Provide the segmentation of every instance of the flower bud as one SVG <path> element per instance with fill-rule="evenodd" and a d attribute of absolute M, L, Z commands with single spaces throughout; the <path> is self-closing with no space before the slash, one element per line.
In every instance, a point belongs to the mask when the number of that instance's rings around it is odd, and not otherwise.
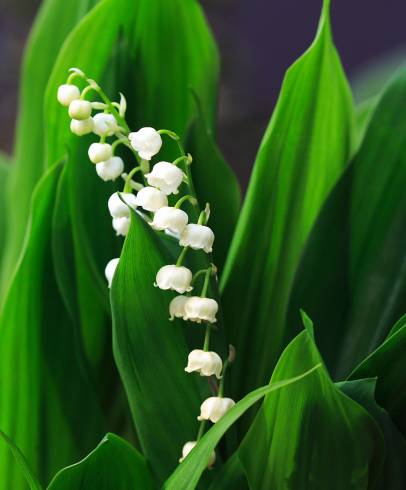
<path fill-rule="evenodd" d="M 193 288 L 191 286 L 192 275 L 191 271 L 187 268 L 182 266 L 171 265 L 167 265 L 160 268 L 157 274 L 156 278 L 156 282 L 154 285 L 158 287 L 163 290 L 174 290 L 181 294 L 192 290 Z"/>
<path fill-rule="evenodd" d="M 79 120 L 83 120 L 88 119 L 91 115 L 92 109 L 91 102 L 84 100 L 76 99 L 71 102 L 68 110 L 69 116 L 73 119 Z"/>
<path fill-rule="evenodd" d="M 93 131 L 93 120 L 90 116 L 88 119 L 82 120 L 72 119 L 70 123 L 70 126 L 71 132 L 78 136 L 82 136 L 88 134 Z"/>
<path fill-rule="evenodd" d="M 108 161 L 102 162 L 96 164 L 96 171 L 98 175 L 102 180 L 107 181 L 113 181 L 123 173 L 124 167 L 124 163 L 122 159 L 117 156 L 112 156 Z"/>
<path fill-rule="evenodd" d="M 212 230 L 208 227 L 203 225 L 197 224 L 188 224 L 182 233 L 179 243 L 182 247 L 187 246 L 195 250 L 203 249 L 207 253 L 212 252 L 212 248 L 214 240 L 214 234 Z"/>
<path fill-rule="evenodd" d="M 210 397 L 201 404 L 200 410 L 201 412 L 197 419 L 200 421 L 205 420 L 209 420 L 215 423 L 219 421 L 235 404 L 233 400 L 229 398 L 217 397 Z"/>
<path fill-rule="evenodd" d="M 76 85 L 70 84 L 63 84 L 58 87 L 57 95 L 57 99 L 61 105 L 68 107 L 74 100 L 79 99 L 80 95 L 80 89 Z"/>
<path fill-rule="evenodd" d="M 114 275 L 119 262 L 119 258 L 115 258 L 111 260 L 110 260 L 106 266 L 105 271 L 105 276 L 108 282 L 108 286 L 110 289 Z"/>
<path fill-rule="evenodd" d="M 179 295 L 172 299 L 169 306 L 170 320 L 171 321 L 175 318 L 184 318 L 185 314 L 184 306 L 186 302 L 189 298 L 187 296 Z"/>
<path fill-rule="evenodd" d="M 150 186 L 156 187 L 168 195 L 171 194 L 178 194 L 178 189 L 183 180 L 183 174 L 182 170 L 175 165 L 171 163 L 167 162 L 157 162 L 154 166 L 151 172 L 145 175 Z"/>
<path fill-rule="evenodd" d="M 161 191 L 152 187 L 143 187 L 138 193 L 136 197 L 136 205 L 141 207 L 148 211 L 154 212 L 163 207 L 168 205 L 168 201 L 166 195 Z"/>
<path fill-rule="evenodd" d="M 185 304 L 184 308 L 185 310 L 185 315 L 184 319 L 193 321 L 199 323 L 203 321 L 204 322 L 214 323 L 217 322 L 216 318 L 216 314 L 218 310 L 218 303 L 214 299 L 208 298 L 204 298 L 196 296 L 191 296 Z"/>
<path fill-rule="evenodd" d="M 91 162 L 96 164 L 102 162 L 109 160 L 112 156 L 112 148 L 110 144 L 104 143 L 92 143 L 89 148 L 88 153 L 89 158 Z"/>
<path fill-rule="evenodd" d="M 156 230 L 169 230 L 176 234 L 181 234 L 187 224 L 188 220 L 188 215 L 183 210 L 172 207 L 164 206 L 157 210 L 151 223 L 152 228 Z"/>
<path fill-rule="evenodd" d="M 197 441 L 190 441 L 184 444 L 182 451 L 182 456 L 179 460 L 179 464 L 183 462 L 187 456 L 197 444 Z M 213 450 L 210 456 L 210 458 L 208 464 L 208 468 L 211 469 L 215 462 L 216 458 L 216 454 L 214 450 Z"/>
<path fill-rule="evenodd" d="M 122 217 L 118 218 L 113 218 L 112 223 L 112 225 L 115 231 L 117 236 L 126 236 L 128 233 L 130 227 L 131 221 L 131 219 L 127 217 Z"/>
<path fill-rule="evenodd" d="M 94 117 L 93 115 L 94 128 L 93 130 L 96 135 L 101 136 L 111 136 L 118 130 L 118 126 L 117 122 L 115 118 L 112 114 L 104 113 L 97 113 Z"/>
<path fill-rule="evenodd" d="M 212 351 L 207 351 L 196 349 L 189 353 L 188 358 L 188 364 L 184 371 L 189 373 L 194 372 L 198 372 L 202 376 L 210 376 L 215 375 L 219 380 L 221 377 L 221 372 L 223 367 L 222 360 L 218 354 Z"/>
<path fill-rule="evenodd" d="M 159 133 L 154 129 L 150 127 L 143 127 L 139 131 L 130 133 L 128 136 L 132 147 L 136 150 L 141 158 L 145 160 L 149 160 L 160 151 L 162 144 L 162 139 Z"/>
<path fill-rule="evenodd" d="M 120 195 L 116 192 L 109 197 L 108 204 L 108 208 L 110 213 L 113 218 L 120 218 L 124 217 L 129 218 L 130 216 L 130 211 L 129 207 L 135 209 L 136 207 L 134 194 L 128 193 L 120 193 Z"/>

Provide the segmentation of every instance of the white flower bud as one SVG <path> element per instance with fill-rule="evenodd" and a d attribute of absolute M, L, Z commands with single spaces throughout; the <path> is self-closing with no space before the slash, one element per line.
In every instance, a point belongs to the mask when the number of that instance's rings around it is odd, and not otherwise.
<path fill-rule="evenodd" d="M 203 321 L 205 322 L 214 323 L 216 322 L 216 314 L 218 310 L 218 303 L 214 299 L 208 298 L 204 298 L 196 296 L 191 296 L 185 304 L 184 308 L 185 310 L 185 315 L 184 319 L 193 321 L 199 323 Z"/>
<path fill-rule="evenodd" d="M 102 162 L 96 164 L 96 171 L 98 175 L 102 180 L 107 181 L 113 181 L 123 173 L 124 167 L 124 163 L 122 159 L 117 156 L 112 156 L 108 161 Z"/>
<path fill-rule="evenodd" d="M 108 204 L 108 208 L 110 213 L 113 218 L 120 218 L 124 217 L 129 218 L 130 216 L 130 211 L 129 207 L 135 210 L 136 206 L 134 194 L 128 193 L 120 193 L 120 195 L 116 192 L 109 197 Z"/>
<path fill-rule="evenodd" d="M 82 136 L 91 133 L 93 130 L 93 120 L 90 116 L 88 119 L 82 120 L 72 119 L 70 123 L 70 128 L 72 132 L 73 133 L 78 136 Z"/>
<path fill-rule="evenodd" d="M 145 210 L 154 212 L 163 207 L 168 206 L 168 200 L 166 195 L 161 191 L 152 187 L 143 187 L 138 193 L 136 197 L 136 205 L 144 208 Z"/>
<path fill-rule="evenodd" d="M 188 364 L 184 371 L 189 373 L 194 372 L 198 372 L 202 376 L 210 376 L 215 375 L 219 380 L 221 377 L 221 372 L 223 367 L 222 360 L 218 354 L 212 351 L 206 351 L 199 349 L 195 349 L 189 353 L 188 358 Z"/>
<path fill-rule="evenodd" d="M 84 100 L 76 99 L 70 103 L 68 111 L 69 115 L 72 119 L 83 120 L 88 119 L 91 115 L 92 109 L 91 102 Z"/>
<path fill-rule="evenodd" d="M 169 230 L 176 234 L 181 234 L 187 224 L 188 220 L 188 215 L 183 210 L 172 207 L 164 206 L 157 210 L 151 223 L 152 228 L 156 230 Z"/>
<path fill-rule="evenodd" d="M 215 423 L 219 421 L 235 404 L 233 400 L 229 398 L 217 397 L 210 397 L 201 404 L 200 410 L 201 412 L 197 419 L 200 421 L 205 420 L 209 420 Z"/>
<path fill-rule="evenodd" d="M 97 113 L 93 118 L 94 124 L 94 128 L 93 130 L 96 135 L 101 136 L 111 136 L 118 130 L 118 126 L 117 122 L 115 118 L 112 114 L 104 113 Z"/>
<path fill-rule="evenodd" d="M 126 236 L 128 233 L 130 227 L 131 221 L 131 219 L 127 217 L 122 217 L 118 218 L 113 218 L 112 223 L 112 225 L 115 231 L 117 236 Z"/>
<path fill-rule="evenodd" d="M 185 314 L 184 306 L 186 302 L 189 298 L 187 296 L 179 295 L 172 299 L 169 306 L 170 320 L 171 321 L 175 318 L 184 318 Z"/>
<path fill-rule="evenodd" d="M 197 444 L 197 441 L 190 441 L 184 444 L 182 451 L 182 456 L 179 460 L 179 464 L 183 462 L 187 456 Z M 210 456 L 210 458 L 208 464 L 208 468 L 211 469 L 215 462 L 216 458 L 216 454 L 214 450 L 213 450 Z"/>
<path fill-rule="evenodd" d="M 175 165 L 171 163 L 162 161 L 155 164 L 151 172 L 145 175 L 147 179 L 149 185 L 153 186 L 158 188 L 166 194 L 178 194 L 178 189 L 183 179 L 183 174 L 182 170 Z"/>
<path fill-rule="evenodd" d="M 193 288 L 191 287 L 192 273 L 188 268 L 181 266 L 171 265 L 167 265 L 160 268 L 157 274 L 156 278 L 156 282 L 154 285 L 158 287 L 163 290 L 174 290 L 181 294 L 191 291 Z"/>
<path fill-rule="evenodd" d="M 212 248 L 214 240 L 214 234 L 212 230 L 208 227 L 203 225 L 197 224 L 188 224 L 182 234 L 179 243 L 182 247 L 187 246 L 195 250 L 203 249 L 207 253 L 212 252 Z"/>
<path fill-rule="evenodd" d="M 150 127 L 143 127 L 139 131 L 130 133 L 128 136 L 130 140 L 131 145 L 138 153 L 141 158 L 145 160 L 149 160 L 160 151 L 162 144 L 162 139 L 159 133 L 154 129 Z"/>
<path fill-rule="evenodd" d="M 104 143 L 92 143 L 89 148 L 88 153 L 89 158 L 91 162 L 96 164 L 102 162 L 109 160 L 112 156 L 112 148 L 110 144 Z"/>
<path fill-rule="evenodd" d="M 108 282 L 108 287 L 110 288 L 112 283 L 113 277 L 114 275 L 119 262 L 119 258 L 115 258 L 111 260 L 110 260 L 106 266 L 105 271 L 105 276 Z"/>
<path fill-rule="evenodd" d="M 80 95 L 80 89 L 76 85 L 70 84 L 63 84 L 58 87 L 57 95 L 57 99 L 61 105 L 68 107 L 72 101 L 79 99 Z"/>

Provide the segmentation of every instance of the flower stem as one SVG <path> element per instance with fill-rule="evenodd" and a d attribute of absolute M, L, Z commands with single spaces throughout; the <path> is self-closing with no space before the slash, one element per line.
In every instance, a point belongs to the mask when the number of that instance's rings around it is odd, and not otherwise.
<path fill-rule="evenodd" d="M 200 422 L 200 424 L 196 440 L 199 441 L 201 438 L 203 436 L 206 424 L 206 422 L 208 421 L 204 420 Z"/>
<path fill-rule="evenodd" d="M 189 201 L 193 206 L 197 205 L 197 201 L 196 198 L 191 195 L 185 195 L 178 200 L 175 205 L 174 208 L 179 209 L 181 206 L 185 201 Z"/>
<path fill-rule="evenodd" d="M 209 284 L 209 281 L 212 270 L 212 266 L 210 266 L 210 267 L 206 269 L 206 273 L 204 282 L 201 294 L 201 297 L 204 298 L 206 297 Z"/>
<path fill-rule="evenodd" d="M 124 186 L 123 193 L 128 193 L 132 192 L 131 180 L 133 176 L 134 176 L 136 172 L 141 171 L 141 167 L 140 166 L 136 166 L 138 167 L 133 168 L 128 174 L 125 180 L 125 184 Z"/>
<path fill-rule="evenodd" d="M 210 324 L 207 324 L 206 327 L 204 342 L 203 350 L 206 352 L 209 350 L 210 338 L 211 328 Z"/>
<path fill-rule="evenodd" d="M 178 258 L 177 263 L 176 261 L 176 266 L 181 266 L 188 250 L 188 246 L 184 247 Z"/>

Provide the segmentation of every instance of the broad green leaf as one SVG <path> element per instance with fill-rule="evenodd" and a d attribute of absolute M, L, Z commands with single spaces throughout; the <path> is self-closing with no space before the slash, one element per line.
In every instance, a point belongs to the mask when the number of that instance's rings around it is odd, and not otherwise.
<path fill-rule="evenodd" d="M 338 383 L 339 388 L 348 396 L 363 406 L 372 415 L 379 425 L 384 436 L 385 440 L 385 459 L 382 473 L 377 488 L 395 490 L 403 490 L 406 486 L 406 470 L 405 466 L 406 456 L 406 441 L 386 412 L 376 403 L 375 398 L 376 379 L 362 379 L 354 381 L 347 381 L 342 383 Z"/>
<path fill-rule="evenodd" d="M 357 367 L 351 374 L 349 379 L 353 380 L 377 376 L 376 396 L 378 404 L 382 406 L 391 416 L 395 421 L 406 437 L 406 424 L 404 415 L 406 410 L 406 382 L 405 361 L 404 363 L 406 348 L 406 314 L 395 326 L 388 338 Z"/>
<path fill-rule="evenodd" d="M 344 175 L 331 194 L 312 232 L 297 275 L 290 308 L 293 323 L 299 306 L 305 308 L 320 326 L 316 331 L 318 345 L 334 377 L 341 378 L 345 376 L 383 341 L 396 319 L 406 311 L 406 254 L 404 244 L 406 240 L 406 139 L 406 120 L 399 109 L 406 96 L 406 70 L 404 67 L 385 89 L 374 111 L 360 149 Z"/>
<path fill-rule="evenodd" d="M 27 222 L 30 201 L 32 192 L 39 178 L 45 170 L 44 141 L 44 98 L 46 85 L 59 50 L 67 35 L 74 26 L 96 0 L 45 0 L 42 4 L 30 35 L 25 52 L 21 73 L 21 84 L 19 98 L 19 108 L 16 132 L 16 144 L 14 150 L 14 167 L 7 186 L 7 203 L 8 229 L 1 288 L 5 288 L 21 249 Z M 18 195 L 18 207 L 15 203 L 15 195 Z"/>
<path fill-rule="evenodd" d="M 6 241 L 6 211 L 5 190 L 10 172 L 11 168 L 11 163 L 4 153 L 0 153 L 0 266 L 2 266 L 2 262 L 4 251 L 4 245 Z M 3 299 L 0 296 L 0 305 Z M 1 293 L 1 287 L 0 290 Z"/>
<path fill-rule="evenodd" d="M 382 434 L 374 420 L 362 407 L 342 393 L 332 382 L 325 368 L 315 371 L 298 382 L 283 389 L 268 394 L 240 448 L 240 459 L 245 470 L 250 487 L 257 490 L 274 488 L 279 489 L 323 490 L 327 488 L 333 490 L 357 490 L 373 488 L 383 462 L 384 450 Z M 272 375 L 271 384 L 296 375 L 322 360 L 314 343 L 312 331 L 308 328 L 294 339 L 284 351 Z"/>
<path fill-rule="evenodd" d="M 237 348 L 239 353 L 233 371 L 235 393 L 242 393 L 267 381 L 279 355 L 291 336 L 290 331 L 285 335 L 286 317 L 289 295 L 298 263 L 311 228 L 325 199 L 346 165 L 350 153 L 353 115 L 351 96 L 339 59 L 332 41 L 329 16 L 329 2 L 325 1 L 318 32 L 315 40 L 306 53 L 288 69 L 276 108 L 259 150 L 243 208 L 232 243 L 222 278 L 223 304 L 229 339 Z"/>
<path fill-rule="evenodd" d="M 110 432 L 91 453 L 78 463 L 63 469 L 57 474 L 48 487 L 49 490 L 152 490 L 156 488 L 146 462 L 142 455 L 123 439 Z"/>
<path fill-rule="evenodd" d="M 235 452 L 227 461 L 217 474 L 210 486 L 208 490 L 248 490 L 248 486 L 244 472 L 241 464 L 238 457 L 238 452 Z"/>
<path fill-rule="evenodd" d="M 34 473 L 44 482 L 58 469 L 85 454 L 96 442 L 104 429 L 100 408 L 86 370 L 81 344 L 77 342 L 79 337 L 60 297 L 52 266 L 51 241 L 51 229 L 54 201 L 61 165 L 51 168 L 40 181 L 33 195 L 32 210 L 23 250 L 0 314 L 0 367 L 1 379 L 0 402 L 0 426 L 22 451 Z M 25 489 L 23 478 L 7 448 L 3 444 L 0 448 L 0 488 Z"/>
<path fill-rule="evenodd" d="M 317 364 L 303 373 L 293 377 L 278 381 L 267 386 L 256 389 L 247 395 L 241 400 L 225 415 L 215 424 L 206 433 L 184 461 L 164 484 L 165 490 L 193 490 L 196 486 L 201 475 L 207 466 L 212 452 L 215 448 L 224 434 L 236 420 L 242 416 L 247 410 L 264 396 L 272 392 L 282 391 L 290 385 L 294 385 L 309 376 L 320 368 L 320 364 Z"/>

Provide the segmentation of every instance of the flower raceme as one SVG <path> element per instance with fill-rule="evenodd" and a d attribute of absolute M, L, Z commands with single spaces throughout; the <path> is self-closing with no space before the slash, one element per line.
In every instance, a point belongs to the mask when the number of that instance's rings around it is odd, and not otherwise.
<path fill-rule="evenodd" d="M 215 389 L 217 395 L 206 399 L 202 404 L 198 419 L 201 423 L 196 440 L 185 443 L 182 449 L 182 456 L 179 461 L 183 461 L 196 445 L 204 431 L 205 420 L 215 423 L 235 404 L 232 399 L 223 397 L 225 370 L 234 358 L 234 350 L 224 362 L 216 352 L 210 350 L 210 333 L 217 320 L 218 304 L 215 299 L 209 297 L 211 280 L 216 279 L 216 269 L 214 264 L 194 273 L 182 263 L 190 251 L 204 251 L 207 255 L 213 251 L 214 233 L 207 224 L 210 213 L 209 205 L 199 213 L 189 166 L 193 160 L 191 155 L 185 154 L 179 136 L 169 130 L 157 130 L 147 126 L 131 132 L 125 119 L 127 103 L 122 93 L 119 102 L 111 102 L 96 82 L 90 79 L 80 70 L 72 68 L 65 84 L 59 87 L 57 97 L 60 104 L 67 108 L 71 118 L 70 127 L 73 134 L 82 136 L 93 133 L 99 140 L 90 144 L 88 151 L 89 160 L 94 164 L 97 176 L 104 181 L 113 181 L 121 177 L 124 181 L 122 192 L 113 192 L 108 201 L 108 209 L 112 219 L 112 226 L 118 236 L 127 236 L 131 225 L 131 212 L 136 211 L 140 219 L 144 219 L 157 233 L 169 233 L 177 240 L 181 250 L 176 263 L 164 265 L 157 271 L 155 286 L 162 290 L 174 291 L 178 293 L 169 303 L 170 321 L 179 318 L 205 327 L 204 345 L 202 349 L 194 349 L 189 353 L 185 369 L 186 373 L 195 373 L 211 379 L 210 387 Z M 165 161 L 151 162 L 160 151 L 163 143 L 161 135 L 166 135 L 177 143 L 181 155 L 172 162 Z M 119 145 L 127 147 L 135 157 L 135 164 L 125 172 L 126 162 L 115 153 Z M 110 289 L 120 259 L 115 257 L 106 264 L 105 275 Z M 199 217 L 197 223 L 190 222 L 189 214 L 180 208 L 187 200 Z M 89 92 L 95 92 L 100 101 L 90 101 L 85 98 Z M 82 91 L 73 83 L 78 77 L 86 86 Z M 214 464 L 216 456 L 213 450 L 208 467 Z M 174 196 L 180 193 L 181 197 L 175 203 Z M 202 286 L 199 294 L 198 281 L 202 281 Z M 194 296 L 189 295 L 194 289 Z"/>

